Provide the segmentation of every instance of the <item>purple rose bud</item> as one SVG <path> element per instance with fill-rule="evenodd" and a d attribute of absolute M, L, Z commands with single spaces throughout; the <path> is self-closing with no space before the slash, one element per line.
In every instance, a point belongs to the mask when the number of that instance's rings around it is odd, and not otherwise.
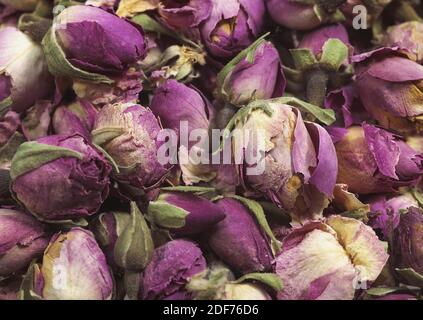
<path fill-rule="evenodd" d="M 145 270 L 143 275 L 142 286 L 142 300 L 188 300 L 192 299 L 192 294 L 184 289 L 190 278 L 206 269 L 206 262 L 200 249 L 194 242 L 183 240 L 173 240 L 155 250 L 151 261 Z"/>
<path fill-rule="evenodd" d="M 377 196 L 370 200 L 370 205 L 371 213 L 369 224 L 373 229 L 377 229 L 381 231 L 383 236 L 383 239 L 386 240 L 392 239 L 393 232 L 397 227 L 400 220 L 400 216 L 401 212 L 413 207 L 418 208 L 419 204 L 412 194 L 406 192 L 405 194 L 389 198 L 385 196 Z"/>
<path fill-rule="evenodd" d="M 423 212 L 417 208 L 411 208 L 405 213 L 401 214 L 400 218 L 400 222 L 395 232 L 394 243 L 395 244 L 394 251 L 394 258 L 396 267 L 400 269 L 412 269 L 422 277 L 423 277 L 423 247 L 422 243 L 423 239 Z"/>
<path fill-rule="evenodd" d="M 422 35 L 423 31 L 423 23 L 416 21 L 412 21 L 392 26 L 388 28 L 386 34 L 382 40 L 382 44 L 387 47 L 396 46 L 400 47 L 402 49 L 406 49 L 413 55 L 413 59 L 420 64 L 423 60 L 423 50 L 419 44 L 423 41 Z"/>
<path fill-rule="evenodd" d="M 208 130 L 210 125 L 211 111 L 211 106 L 208 100 L 197 89 L 178 82 L 174 80 L 168 80 L 155 91 L 150 107 L 155 116 L 160 119 L 160 121 L 164 128 L 174 130 L 179 136 L 180 130 L 181 122 L 186 121 L 188 125 L 188 135 L 192 130 L 199 129 L 203 129 Z"/>
<path fill-rule="evenodd" d="M 42 285 L 36 293 L 46 300 L 110 300 L 113 292 L 113 280 L 104 255 L 91 232 L 80 228 L 73 228 L 69 232 L 56 234 L 51 240 L 49 245 L 44 254 L 41 270 Z"/>
<path fill-rule="evenodd" d="M 299 110 L 288 105 L 270 100 L 262 102 L 261 108 L 252 109 L 245 118 L 240 120 L 235 128 L 248 135 L 250 141 L 244 142 L 242 138 L 235 136 L 233 146 L 235 155 L 247 149 L 246 159 L 239 169 L 244 185 L 249 193 L 258 197 L 265 195 L 278 206 L 289 212 L 294 222 L 299 222 L 309 219 L 315 219 L 321 217 L 322 211 L 328 204 L 335 186 L 337 170 L 337 160 L 334 145 L 328 133 L 320 126 L 314 123 L 305 123 Z M 252 155 L 256 155 L 264 151 L 265 155 L 264 159 L 259 161 L 254 159 Z M 241 109 L 240 114 L 246 112 Z M 267 108 L 268 112 L 263 111 Z"/>
<path fill-rule="evenodd" d="M 341 24 L 330 25 L 324 26 L 308 33 L 304 35 L 299 44 L 297 48 L 303 48 L 310 49 L 314 55 L 318 55 L 322 52 L 324 44 L 330 39 L 337 39 L 343 42 L 344 44 L 349 45 L 349 39 L 347 31 L 345 27 Z"/>
<path fill-rule="evenodd" d="M 385 250 L 383 243 L 379 240 L 373 230 L 358 220 L 339 216 L 332 216 L 324 222 L 311 222 L 299 228 L 294 229 L 283 241 L 281 254 L 276 257 L 276 272 L 284 283 L 284 289 L 278 293 L 278 299 L 283 300 L 353 300 L 357 284 L 376 280 L 381 272 L 389 257 Z"/>
<path fill-rule="evenodd" d="M 182 237 L 196 234 L 200 234 L 210 229 L 214 225 L 225 218 L 225 214 L 222 208 L 208 200 L 192 193 L 182 192 L 164 192 L 154 201 L 150 202 L 148 210 L 153 222 L 159 226 L 170 230 L 172 234 L 177 237 Z"/>
<path fill-rule="evenodd" d="M 364 106 L 370 115 L 381 125 L 386 128 L 395 130 L 403 134 L 411 134 L 421 132 L 423 125 L 423 95 L 421 90 L 423 89 L 423 66 L 396 53 L 393 49 L 383 48 L 378 50 L 353 57 L 353 61 L 356 61 L 357 78 L 355 84 Z"/>
<path fill-rule="evenodd" d="M 233 57 L 242 50 L 249 46 L 259 36 L 262 31 L 265 17 L 265 6 L 263 0 L 214 0 L 209 18 L 204 21 L 200 28 L 201 34 L 204 42 L 207 48 L 212 55 L 219 58 L 229 58 Z"/>
<path fill-rule="evenodd" d="M 102 108 L 98 114 L 92 133 L 94 143 L 102 147 L 110 156 L 114 161 L 119 171 L 114 173 L 115 178 L 120 182 L 139 189 L 148 189 L 153 188 L 162 182 L 169 169 L 169 165 L 163 165 L 159 162 L 158 155 L 158 150 L 164 142 L 158 140 L 158 135 L 161 129 L 158 121 L 150 110 L 139 105 L 129 104 L 121 104 L 109 105 Z"/>
<path fill-rule="evenodd" d="M 11 189 L 16 199 L 33 214 L 43 220 L 50 220 L 54 221 L 86 217 L 96 213 L 108 195 L 109 189 L 109 175 L 111 167 L 104 157 L 86 139 L 79 135 L 69 137 L 57 136 L 49 136 L 33 142 L 27 142 L 21 145 L 12 160 L 11 173 L 12 182 Z M 49 201 L 39 201 L 45 198 Z"/>
<path fill-rule="evenodd" d="M 11 25 L 6 25 L 0 31 L 0 67 L 3 71 L 0 77 L 0 114 L 9 107 L 16 112 L 23 112 L 38 100 L 47 97 L 52 90 L 52 86 L 53 80 L 48 70 L 43 51 L 40 45 L 36 43 L 28 36 Z"/>
<path fill-rule="evenodd" d="M 55 134 L 66 136 L 69 135 L 79 134 L 89 139 L 91 136 L 91 130 L 93 129 L 96 116 L 98 112 L 94 106 L 89 102 L 85 100 L 78 99 L 74 102 L 67 105 L 62 105 L 58 107 L 55 111 L 53 116 L 52 123 Z"/>
<path fill-rule="evenodd" d="M 100 75 L 108 75 L 119 74 L 145 56 L 146 46 L 142 30 L 129 22 L 113 14 L 99 8 L 90 6 L 75 5 L 66 8 L 56 17 L 52 28 L 43 39 L 43 46 L 47 54 L 50 71 L 56 75 L 64 75 L 99 82 L 111 83 L 110 79 Z"/>
<path fill-rule="evenodd" d="M 368 194 L 386 192 L 394 192 L 398 187 L 405 186 L 415 185 L 423 172 L 423 155 L 418 153 L 410 147 L 399 137 L 383 129 L 367 124 L 363 124 L 363 126 L 353 126 L 348 129 L 345 136 L 335 144 L 339 165 L 338 177 L 337 179 L 338 183 L 347 184 L 351 192 L 362 194 Z"/>
<path fill-rule="evenodd" d="M 271 17 L 276 23 L 288 28 L 296 30 L 308 30 L 313 29 L 324 23 L 335 20 L 331 17 L 335 17 L 337 12 L 336 9 L 345 2 L 345 0 L 325 1 L 303 1 L 281 0 L 268 0 L 266 2 L 268 11 Z"/>
<path fill-rule="evenodd" d="M 32 260 L 41 256 L 48 244 L 49 238 L 42 224 L 31 216 L 15 210 L 1 208 L 0 211 L 0 277 L 6 277 L 24 271 L 28 266 Z"/>
<path fill-rule="evenodd" d="M 19 1 L 13 0 L 0 0 L 0 3 L 8 7 L 11 7 L 17 10 L 22 11 L 32 12 L 36 7 L 40 0 L 17 0 Z"/>
<path fill-rule="evenodd" d="M 243 274 L 257 272 L 267 271 L 271 269 L 273 254 L 270 245 L 270 241 L 259 225 L 253 213 L 243 204 L 239 201 L 231 198 L 226 198 L 217 202 L 217 205 L 223 209 L 227 217 L 211 229 L 208 239 L 208 242 L 213 252 L 224 262 L 237 271 Z"/>
<path fill-rule="evenodd" d="M 209 17 L 211 12 L 212 6 L 212 0 L 163 0 L 160 4 L 158 12 L 161 17 L 166 24 L 172 28 L 182 30 L 191 28 L 196 27 L 203 21 Z"/>
<path fill-rule="evenodd" d="M 254 58 L 252 63 L 245 58 L 235 65 L 229 70 L 224 78 L 220 81 L 218 91 L 219 96 L 225 101 L 237 106 L 245 105 L 254 100 L 281 97 L 284 93 L 286 82 L 278 52 L 271 42 L 263 42 L 254 52 Z"/>

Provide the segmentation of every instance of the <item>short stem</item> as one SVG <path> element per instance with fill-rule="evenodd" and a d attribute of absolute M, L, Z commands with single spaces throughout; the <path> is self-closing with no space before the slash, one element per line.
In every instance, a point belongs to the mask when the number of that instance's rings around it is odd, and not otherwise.
<path fill-rule="evenodd" d="M 326 96 L 328 80 L 329 80 L 328 73 L 323 70 L 317 69 L 309 72 L 307 79 L 306 94 L 308 102 L 317 106 L 322 107 Z"/>
<path fill-rule="evenodd" d="M 409 2 L 405 1 L 401 1 L 398 7 L 396 8 L 395 13 L 395 17 L 400 20 L 404 22 L 407 21 L 416 21 L 423 22 L 422 18 L 419 16 L 413 7 Z"/>

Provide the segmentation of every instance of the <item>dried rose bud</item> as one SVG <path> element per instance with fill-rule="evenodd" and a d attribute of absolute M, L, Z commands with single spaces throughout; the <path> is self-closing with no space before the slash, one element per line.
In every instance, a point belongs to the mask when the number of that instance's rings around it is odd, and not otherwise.
<path fill-rule="evenodd" d="M 51 240 L 49 245 L 44 254 L 42 265 L 38 276 L 42 284 L 36 293 L 43 299 L 48 300 L 107 300 L 111 299 L 113 291 L 113 282 L 111 274 L 107 265 L 105 257 L 94 238 L 91 232 L 80 228 L 74 228 L 67 232 L 56 234 Z"/>
<path fill-rule="evenodd" d="M 142 30 L 129 22 L 111 13 L 96 7 L 79 5 L 66 7 L 55 19 L 52 27 L 43 40 L 43 44 L 50 70 L 54 75 L 68 76 L 101 83 L 112 83 L 112 80 L 104 75 L 118 75 L 122 73 L 130 66 L 145 56 L 146 46 Z"/>
<path fill-rule="evenodd" d="M 218 76 L 218 96 L 225 101 L 237 106 L 246 105 L 253 100 L 274 98 L 283 96 L 286 82 L 278 52 L 272 43 L 264 41 L 262 43 L 249 52 L 253 55 L 253 60 L 249 62 L 244 51 L 241 60 L 237 63 L 228 65 Z"/>
<path fill-rule="evenodd" d="M 422 92 L 423 84 L 423 66 L 405 57 L 398 54 L 394 49 L 387 48 L 383 48 L 353 57 L 353 61 L 356 62 L 356 69 L 357 77 L 355 83 L 356 87 L 364 106 L 368 112 L 379 124 L 385 128 L 395 130 L 402 134 L 408 135 L 421 132 L 423 121 L 423 96 Z"/>
<path fill-rule="evenodd" d="M 10 173 L 12 181 L 11 189 L 15 197 L 26 209 L 39 218 L 43 220 L 55 221 L 87 217 L 96 213 L 108 195 L 109 189 L 109 175 L 111 167 L 102 154 L 84 138 L 78 134 L 69 137 L 57 136 L 50 136 L 31 142 L 27 142 L 21 145 L 13 158 Z M 48 199 L 41 202 L 40 199 Z"/>
<path fill-rule="evenodd" d="M 47 247 L 49 238 L 44 226 L 31 216 L 15 210 L 1 208 L 0 211 L 0 278 L 9 276 L 13 274 L 22 272 L 29 265 L 32 260 L 42 256 L 43 251 Z"/>
<path fill-rule="evenodd" d="M 39 99 L 47 97 L 52 90 L 53 79 L 49 73 L 42 48 L 27 35 L 19 30 L 14 26 L 8 25 L 1 28 L 0 33 L 0 67 L 2 71 L 0 77 L 0 115 L 9 108 L 17 112 L 23 112 L 30 107 Z"/>
<path fill-rule="evenodd" d="M 217 205 L 223 209 L 226 215 L 225 219 L 220 222 L 211 229 L 208 238 L 208 243 L 213 252 L 224 262 L 237 271 L 243 274 L 247 273 L 267 271 L 271 269 L 273 257 L 270 240 L 267 234 L 265 233 L 251 209 L 239 200 L 228 198 L 217 201 Z"/>
<path fill-rule="evenodd" d="M 399 225 L 395 231 L 394 242 L 394 256 L 395 266 L 399 269 L 400 275 L 403 280 L 410 285 L 423 286 L 423 252 L 422 248 L 423 234 L 423 211 L 417 208 L 409 208 L 406 213 L 401 214 Z"/>
<path fill-rule="evenodd" d="M 399 187 L 412 185 L 416 184 L 423 171 L 423 156 L 411 148 L 399 137 L 383 129 L 367 124 L 360 126 L 354 126 L 345 131 L 346 135 L 335 144 L 339 164 L 338 179 L 338 183 L 347 184 L 351 192 L 362 194 L 368 194 L 386 192 L 393 192 Z"/>
<path fill-rule="evenodd" d="M 93 142 L 101 147 L 106 151 L 116 164 L 118 171 L 115 169 L 114 176 L 117 181 L 123 184 L 142 190 L 147 190 L 158 186 L 163 180 L 169 169 L 169 165 L 163 165 L 159 162 L 158 151 L 163 142 L 158 140 L 158 135 L 161 129 L 158 121 L 154 115 L 150 110 L 139 105 L 129 103 L 123 104 L 107 105 L 101 109 L 97 116 L 92 134 Z"/>
<path fill-rule="evenodd" d="M 143 273 L 142 286 L 142 300 L 188 300 L 192 299 L 192 293 L 185 290 L 184 288 L 190 278 L 206 269 L 206 262 L 200 249 L 194 242 L 183 240 L 173 240 L 155 250 L 151 261 Z"/>
<path fill-rule="evenodd" d="M 192 193 L 182 192 L 162 192 L 156 200 L 149 203 L 148 212 L 153 222 L 160 227 L 170 230 L 173 236 L 182 237 L 196 234 L 200 234 L 207 231 L 217 223 L 225 218 L 225 214 L 222 208 L 208 200 Z"/>
<path fill-rule="evenodd" d="M 207 48 L 212 55 L 219 58 L 229 58 L 233 57 L 242 50 L 248 47 L 259 36 L 262 31 L 265 17 L 265 6 L 263 0 L 214 0 L 210 16 L 201 24 L 200 29 L 203 40 Z"/>

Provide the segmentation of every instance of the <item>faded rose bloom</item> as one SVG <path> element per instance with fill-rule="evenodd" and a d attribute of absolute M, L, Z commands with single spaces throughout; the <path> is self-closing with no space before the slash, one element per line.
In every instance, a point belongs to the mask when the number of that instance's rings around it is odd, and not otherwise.
<path fill-rule="evenodd" d="M 114 161 L 119 169 L 119 172 L 115 172 L 114 176 L 118 182 L 143 190 L 147 190 L 159 185 L 163 180 L 169 169 L 169 165 L 162 165 L 159 161 L 157 151 L 164 142 L 158 140 L 158 135 L 161 129 L 158 121 L 152 112 L 148 109 L 136 104 L 127 103 L 129 104 L 118 104 L 105 106 L 98 113 L 92 133 L 93 141 L 104 149 Z"/>
<path fill-rule="evenodd" d="M 388 28 L 384 37 L 382 40 L 382 45 L 389 47 L 398 46 L 399 48 L 408 50 L 413 56 L 413 60 L 419 63 L 423 62 L 423 50 L 419 44 L 423 42 L 422 34 L 423 32 L 423 23 L 416 21 L 410 21 L 404 23 L 392 26 Z"/>
<path fill-rule="evenodd" d="M 313 123 L 305 123 L 299 110 L 291 106 L 270 100 L 257 102 L 257 109 L 250 105 L 251 112 L 234 127 L 240 133 L 234 136 L 233 145 L 233 154 L 245 162 L 238 169 L 244 185 L 248 193 L 257 197 L 265 195 L 281 208 L 288 211 L 295 223 L 321 217 L 322 211 L 329 203 L 328 199 L 331 198 L 335 184 L 338 164 L 333 143 L 328 133 L 320 125 Z M 254 161 L 260 154 L 260 150 L 265 152 L 264 160 Z M 242 137 L 244 133 L 248 134 L 248 141 Z M 264 172 L 259 172 L 260 168 L 264 168 Z M 239 153 L 245 150 L 244 155 Z M 246 112 L 241 109 L 240 113 Z"/>
<path fill-rule="evenodd" d="M 337 183 L 347 184 L 351 192 L 362 194 L 368 194 L 386 192 L 392 192 L 402 186 L 408 186 L 416 184 L 423 171 L 423 155 L 418 153 L 409 146 L 399 137 L 385 130 L 369 124 L 364 124 L 361 126 L 354 126 L 345 131 L 346 134 L 335 144 L 336 151 L 338 156 L 339 167 Z"/>
<path fill-rule="evenodd" d="M 43 251 L 48 246 L 49 237 L 43 225 L 31 216 L 16 210 L 1 208 L 0 211 L 0 277 L 7 277 L 14 274 L 18 274 L 24 272 L 32 260 L 42 256 Z"/>
<path fill-rule="evenodd" d="M 210 16 L 200 25 L 200 31 L 204 42 L 209 52 L 214 56 L 218 58 L 229 58 L 233 57 L 242 50 L 248 47 L 259 36 L 262 31 L 265 15 L 265 6 L 262 0 L 214 0 Z"/>
<path fill-rule="evenodd" d="M 53 80 L 48 70 L 43 51 L 40 45 L 36 43 L 26 34 L 18 30 L 18 28 L 12 25 L 5 25 L 0 30 L 0 67 L 2 71 L 0 74 L 0 115 L 8 108 L 17 112 L 23 112 L 30 107 L 39 99 L 45 98 L 51 93 Z"/>
<path fill-rule="evenodd" d="M 282 253 L 276 257 L 276 272 L 284 283 L 284 288 L 278 295 L 279 300 L 353 300 L 356 288 L 354 284 L 374 281 L 378 277 L 389 257 L 385 250 L 383 243 L 379 240 L 373 230 L 358 220 L 337 216 L 331 216 L 323 222 L 311 222 L 299 228 L 293 230 L 282 242 Z"/>
<path fill-rule="evenodd" d="M 109 189 L 109 174 L 112 168 L 101 153 L 79 134 L 67 137 L 59 136 L 48 136 L 33 142 L 26 142 L 19 147 L 12 161 L 11 170 L 11 176 L 12 180 L 11 189 L 16 199 L 29 211 L 40 219 L 57 221 L 59 220 L 76 219 L 89 216 L 96 213 L 108 195 Z M 40 199 L 48 199 L 41 202 Z"/>
<path fill-rule="evenodd" d="M 353 57 L 353 61 L 356 62 L 356 67 L 357 77 L 355 83 L 358 92 L 364 106 L 368 112 L 379 124 L 388 129 L 392 129 L 404 134 L 420 133 L 422 129 L 423 105 L 423 94 L 421 91 L 423 87 L 423 66 L 401 55 L 395 49 L 383 48 Z"/>
<path fill-rule="evenodd" d="M 153 258 L 143 273 L 141 296 L 142 300 L 191 300 L 193 296 L 191 292 L 186 291 L 184 288 L 190 278 L 206 269 L 206 262 L 200 249 L 195 242 L 184 240 L 173 240 L 154 250 Z"/>
<path fill-rule="evenodd" d="M 46 300 L 111 300 L 113 291 L 113 280 L 104 255 L 91 232 L 80 228 L 73 228 L 65 233 L 59 233 L 52 237 L 49 245 L 44 254 L 43 261 L 41 267 L 41 272 L 38 276 L 41 284 L 37 289 L 36 293 L 42 298 Z"/>
<path fill-rule="evenodd" d="M 243 274 L 254 272 L 261 272 L 270 270 L 273 258 L 273 254 L 270 245 L 270 239 L 263 231 L 252 213 L 246 206 L 236 199 L 227 198 L 217 201 L 217 205 L 224 210 L 226 217 L 211 229 L 208 238 L 208 243 L 213 252 L 224 262 L 237 271 Z"/>
<path fill-rule="evenodd" d="M 52 125 L 55 133 L 64 136 L 68 135 L 79 134 L 89 139 L 91 136 L 91 130 L 93 129 L 96 116 L 98 112 L 96 108 L 89 102 L 78 98 L 77 100 L 67 105 L 60 105 L 54 112 L 52 120 Z"/>

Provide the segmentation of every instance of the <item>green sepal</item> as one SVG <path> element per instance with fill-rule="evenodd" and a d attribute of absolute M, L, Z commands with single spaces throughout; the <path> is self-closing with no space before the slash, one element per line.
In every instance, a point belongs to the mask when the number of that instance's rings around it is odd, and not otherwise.
<path fill-rule="evenodd" d="M 346 211 L 340 214 L 340 215 L 344 217 L 351 218 L 362 221 L 362 222 L 367 223 L 369 219 L 368 217 L 369 213 L 369 209 L 365 207 L 361 208 L 359 208 L 354 210 L 348 211 Z"/>
<path fill-rule="evenodd" d="M 318 120 L 322 123 L 326 125 L 330 125 L 335 122 L 336 119 L 334 110 L 321 108 L 315 105 L 306 102 L 294 97 L 290 97 L 286 96 L 288 97 L 283 97 L 274 99 L 268 101 L 271 102 L 286 104 L 293 106 L 304 112 L 308 113 L 314 116 Z"/>
<path fill-rule="evenodd" d="M 165 201 L 161 200 L 149 202 L 148 211 L 148 215 L 156 225 L 163 228 L 172 229 L 176 229 L 184 227 L 186 222 L 186 218 L 189 214 L 189 212 L 183 209 L 176 206 L 170 204 Z"/>
<path fill-rule="evenodd" d="M 400 278 L 404 280 L 407 284 L 423 288 L 423 275 L 420 274 L 413 269 L 411 268 L 407 268 L 401 269 L 397 268 L 395 269 L 398 274 L 399 274 Z"/>
<path fill-rule="evenodd" d="M 1 117 L 6 114 L 9 110 L 10 106 L 13 104 L 13 100 L 12 100 L 11 96 L 10 96 L 0 101 L 0 117 Z"/>
<path fill-rule="evenodd" d="M 144 31 L 149 32 L 153 32 L 166 35 L 171 37 L 175 37 L 175 36 L 174 32 L 173 32 L 152 18 L 147 14 L 143 13 L 140 14 L 135 16 L 130 20 L 136 24 L 140 25 L 143 29 Z"/>
<path fill-rule="evenodd" d="M 115 261 L 117 265 L 126 270 L 135 271 L 141 271 L 144 269 L 151 259 L 154 248 L 154 246 L 150 230 L 143 215 L 139 209 L 135 202 L 131 202 L 131 219 L 117 240 L 114 250 Z"/>
<path fill-rule="evenodd" d="M 265 233 L 270 239 L 272 250 L 275 255 L 281 251 L 281 245 L 280 241 L 276 239 L 268 223 L 263 209 L 259 203 L 253 200 L 238 196 L 234 195 L 229 197 L 237 200 L 243 204 L 253 214 L 257 221 L 259 225 Z"/>
<path fill-rule="evenodd" d="M 189 292 L 193 292 L 195 296 L 195 300 L 219 300 L 223 295 L 225 290 L 225 286 L 231 281 L 232 274 L 229 269 L 222 265 L 216 265 L 208 268 L 204 271 L 194 276 L 190 279 L 185 287 Z"/>
<path fill-rule="evenodd" d="M 122 233 L 125 228 L 128 224 L 131 216 L 126 212 L 122 212 L 116 211 L 118 212 L 104 213 L 100 214 L 97 219 L 93 222 L 92 226 L 97 240 L 102 246 L 106 246 L 110 244 L 109 241 L 110 238 L 109 231 L 106 225 L 103 220 L 104 216 L 111 214 L 114 216 L 114 220 L 116 224 L 116 228 L 115 231 L 118 238 Z"/>
<path fill-rule="evenodd" d="M 76 151 L 66 148 L 44 144 L 33 141 L 30 142 L 26 142 L 21 144 L 12 160 L 10 174 L 12 180 L 16 179 L 17 177 L 35 169 L 47 163 L 63 157 L 73 157 L 82 160 L 84 155 Z"/>
<path fill-rule="evenodd" d="M 421 208 L 423 208 L 423 194 L 416 189 L 412 189 L 411 193 L 412 193 L 413 196 L 416 200 Z"/>
<path fill-rule="evenodd" d="M 20 145 L 26 141 L 25 137 L 20 133 L 19 132 L 15 132 L 12 136 L 7 142 L 7 143 L 0 148 L 0 168 L 3 168 L 8 166 Z"/>
<path fill-rule="evenodd" d="M 266 34 L 257 39 L 256 41 L 247 48 L 242 51 L 234 58 L 218 73 L 217 78 L 217 87 L 219 91 L 222 90 L 224 82 L 229 73 L 235 68 L 238 63 L 245 59 L 250 63 L 254 63 L 255 53 L 256 51 L 261 44 L 265 42 L 265 38 L 271 33 L 266 33 Z"/>
<path fill-rule="evenodd" d="M 91 132 L 92 138 L 92 142 L 97 145 L 101 146 L 105 144 L 127 132 L 127 129 L 123 127 L 105 127 L 100 129 L 96 129 Z"/>
<path fill-rule="evenodd" d="M 89 81 L 97 83 L 113 84 L 115 82 L 113 80 L 106 76 L 99 74 L 87 72 L 73 66 L 66 58 L 66 56 L 59 44 L 56 37 L 54 26 L 52 26 L 44 37 L 41 43 L 43 48 L 50 73 L 56 76 L 67 76 L 73 78 L 78 78 Z"/>
<path fill-rule="evenodd" d="M 60 225 L 62 229 L 63 228 L 70 229 L 76 227 L 86 227 L 89 225 L 88 221 L 84 218 L 80 218 L 73 220 L 55 220 L 57 221 L 50 220 L 46 220 L 39 217 L 37 217 L 39 220 L 49 224 Z"/>
<path fill-rule="evenodd" d="M 183 192 L 188 193 L 203 194 L 216 191 L 216 189 L 212 187 L 211 187 L 191 186 L 177 186 L 173 187 L 162 187 L 161 189 L 162 191 L 173 192 Z"/>
<path fill-rule="evenodd" d="M 282 291 L 283 287 L 283 283 L 281 279 L 276 274 L 272 273 L 252 273 L 244 275 L 240 278 L 233 282 L 238 284 L 248 280 L 253 280 L 258 281 L 268 286 L 277 292 Z"/>
<path fill-rule="evenodd" d="M 43 298 L 35 292 L 35 288 L 34 285 L 37 279 L 37 278 L 41 276 L 41 271 L 39 266 L 34 260 L 29 267 L 26 274 L 25 274 L 23 278 L 18 296 L 20 300 L 43 300 Z"/>
<path fill-rule="evenodd" d="M 366 290 L 366 294 L 377 297 L 385 296 L 385 295 L 398 291 L 399 288 L 385 287 L 377 287 L 373 288 Z"/>
<path fill-rule="evenodd" d="M 337 71 L 348 58 L 349 50 L 347 46 L 343 42 L 338 39 L 328 39 L 325 43 L 322 49 L 322 54 L 320 60 L 320 64 L 324 66 L 331 71 Z"/>
<path fill-rule="evenodd" d="M 304 71 L 312 68 L 318 64 L 318 62 L 315 56 L 310 49 L 303 48 L 299 48 L 297 49 L 291 49 L 290 51 L 294 61 L 295 67 L 297 70 Z"/>
<path fill-rule="evenodd" d="M 103 154 L 103 155 L 108 161 L 111 165 L 115 173 L 119 174 L 120 173 L 120 169 L 119 167 L 112 157 L 108 152 L 98 145 L 94 143 L 93 144 L 93 145 L 99 152 Z"/>

